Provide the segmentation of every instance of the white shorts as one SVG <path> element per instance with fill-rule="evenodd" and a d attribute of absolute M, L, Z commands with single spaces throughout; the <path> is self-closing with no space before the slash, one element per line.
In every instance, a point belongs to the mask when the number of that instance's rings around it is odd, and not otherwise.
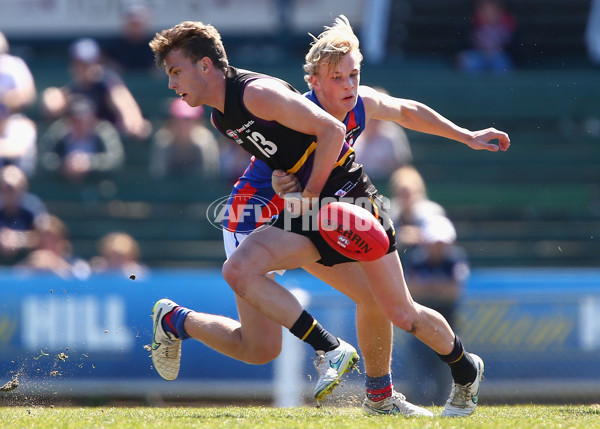
<path fill-rule="evenodd" d="M 245 233 L 233 232 L 223 229 L 223 241 L 227 259 L 232 255 L 239 245 L 250 233 Z M 269 272 L 269 274 L 273 273 L 283 275 L 286 270 L 282 269 Z"/>

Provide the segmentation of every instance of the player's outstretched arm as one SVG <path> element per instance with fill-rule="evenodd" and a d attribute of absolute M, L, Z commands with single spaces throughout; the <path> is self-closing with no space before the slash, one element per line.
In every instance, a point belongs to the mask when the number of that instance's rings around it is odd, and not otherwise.
<path fill-rule="evenodd" d="M 510 145 L 510 140 L 507 134 L 493 128 L 476 131 L 471 131 L 459 126 L 424 104 L 417 101 L 393 97 L 369 87 L 361 86 L 360 93 L 365 103 L 367 119 L 375 119 L 393 121 L 404 127 L 416 131 L 436 135 L 461 142 L 476 150 L 503 151 L 507 150 Z"/>

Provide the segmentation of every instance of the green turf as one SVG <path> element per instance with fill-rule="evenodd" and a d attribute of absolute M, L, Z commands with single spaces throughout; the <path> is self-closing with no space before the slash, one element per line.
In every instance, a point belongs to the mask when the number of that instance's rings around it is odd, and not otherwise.
<path fill-rule="evenodd" d="M 219 407 L 197 408 L 182 407 L 160 408 L 136 407 L 8 407 L 0 408 L 0 427 L 15 428 L 198 428 L 210 429 L 215 428 L 231 429 L 235 428 L 286 429 L 330 428 L 375 429 L 398 428 L 541 428 L 584 428 L 597 427 L 600 423 L 600 405 L 586 405 L 545 406 L 539 405 L 499 406 L 481 406 L 473 416 L 459 419 L 425 418 L 373 417 L 365 416 L 358 407 L 348 408 L 326 407 L 320 409 L 309 407 L 282 409 L 263 407 Z M 441 409 L 432 407 L 434 414 L 439 415 Z"/>

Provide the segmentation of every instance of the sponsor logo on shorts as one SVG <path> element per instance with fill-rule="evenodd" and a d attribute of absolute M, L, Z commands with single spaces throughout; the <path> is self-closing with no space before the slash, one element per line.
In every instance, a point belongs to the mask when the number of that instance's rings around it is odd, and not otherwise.
<path fill-rule="evenodd" d="M 338 197 L 344 197 L 349 192 L 356 186 L 356 182 L 347 182 L 344 186 L 335 192 L 335 196 Z"/>

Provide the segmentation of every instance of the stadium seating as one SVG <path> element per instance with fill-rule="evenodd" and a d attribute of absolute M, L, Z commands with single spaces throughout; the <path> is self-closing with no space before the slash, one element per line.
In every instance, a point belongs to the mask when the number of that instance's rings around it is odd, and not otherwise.
<path fill-rule="evenodd" d="M 443 204 L 457 225 L 459 241 L 467 250 L 474 266 L 553 266 L 592 265 L 596 259 L 593 249 L 597 247 L 593 227 L 598 215 L 600 174 L 597 168 L 600 151 L 598 137 L 585 130 L 584 121 L 596 113 L 592 94 L 597 94 L 600 86 L 593 71 L 521 71 L 505 77 L 466 78 L 451 70 L 399 70 L 392 77 L 388 69 L 370 67 L 364 71 L 363 82 L 383 85 L 393 94 L 423 101 L 452 119 L 473 129 L 492 125 L 510 132 L 513 144 L 507 153 L 476 152 L 441 138 L 409 132 L 415 162 L 426 180 L 431 198 Z M 140 241 L 144 260 L 152 266 L 218 266 L 224 259 L 220 232 L 205 220 L 205 211 L 210 201 L 228 194 L 231 184 L 217 181 L 200 183 L 196 180 L 163 181 L 150 178 L 147 172 L 148 142 L 126 141 L 127 168 L 116 176 L 96 183 L 72 184 L 41 174 L 33 179 L 32 189 L 46 201 L 50 209 L 66 221 L 70 228 L 76 252 L 85 258 L 94 254 L 97 240 L 105 232 L 124 229 Z M 164 82 L 154 78 L 135 76 L 132 90 L 147 113 L 154 111 L 157 117 L 165 99 Z M 297 70 L 290 67 L 264 70 L 294 81 Z M 387 182 L 378 185 L 387 194 Z"/>
<path fill-rule="evenodd" d="M 490 126 L 509 131 L 513 145 L 507 153 L 474 152 L 436 137 L 409 133 L 415 165 L 420 169 L 428 185 L 431 197 L 445 206 L 457 224 L 459 241 L 467 250 L 475 266 L 534 265 L 594 265 L 596 244 L 593 225 L 598 216 L 600 172 L 597 167 L 600 151 L 595 104 L 592 98 L 599 90 L 594 71 L 521 71 L 501 77 L 466 78 L 450 71 L 437 71 L 437 79 L 424 73 L 410 73 L 390 88 L 390 92 L 423 101 L 457 122 L 473 129 Z"/>
<path fill-rule="evenodd" d="M 513 52 L 521 66 L 534 67 L 549 60 L 572 58 L 583 55 L 585 51 L 582 41 L 590 5 L 590 0 L 507 0 L 503 2 L 516 17 L 518 24 L 517 43 Z M 401 0 L 392 2 L 391 23 L 388 39 L 388 45 L 391 53 L 414 55 L 431 59 L 451 61 L 454 54 L 460 49 L 462 40 L 469 25 L 468 21 L 474 1 Z"/>
<path fill-rule="evenodd" d="M 499 266 L 597 266 L 597 223 L 600 216 L 600 170 L 596 167 L 600 156 L 600 120 L 596 105 L 600 87 L 596 69 L 586 65 L 577 68 L 561 65 L 558 53 L 567 51 L 585 64 L 581 39 L 589 2 L 581 0 L 553 1 L 559 8 L 537 0 L 508 2 L 524 27 L 523 37 L 529 50 L 535 43 L 541 49 L 557 50 L 552 61 L 543 64 L 532 54 L 532 62 L 510 74 L 502 76 L 466 76 L 454 70 L 447 61 L 456 47 L 452 34 L 460 23 L 450 17 L 464 15 L 468 2 L 441 2 L 430 0 L 392 2 L 397 19 L 392 19 L 390 46 L 392 57 L 381 66 L 366 65 L 361 76 L 364 84 L 384 87 L 393 95 L 422 101 L 456 122 L 472 129 L 494 126 L 510 133 L 513 145 L 507 153 L 476 152 L 441 138 L 409 132 L 415 166 L 423 173 L 431 198 L 444 205 L 457 227 L 459 243 L 466 249 L 474 267 Z M 154 180 L 148 176 L 148 142 L 126 141 L 127 167 L 121 174 L 95 183 L 73 185 L 40 173 L 32 181 L 32 190 L 46 201 L 51 211 L 65 220 L 70 229 L 75 251 L 79 256 L 92 257 L 99 236 L 109 231 L 125 230 L 141 243 L 143 260 L 153 267 L 184 267 L 219 266 L 224 259 L 220 232 L 205 220 L 205 210 L 211 201 L 228 193 L 232 184 L 216 181 L 180 180 L 176 182 Z M 130 74 L 125 80 L 148 118 L 158 125 L 165 115 L 165 101 L 171 94 L 162 75 Z M 32 66 L 40 89 L 66 82 L 67 78 L 64 62 L 42 62 Z M 300 67 L 301 58 L 284 65 L 253 68 L 288 80 L 302 91 L 305 87 Z M 407 56 L 392 55 L 399 43 Z M 38 111 L 33 109 L 30 114 L 44 127 Z M 382 193 L 387 194 L 387 183 L 378 183 Z M 244 67 L 239 59 L 233 58 L 232 63 Z M 557 31 L 546 31 L 549 25 Z"/>

